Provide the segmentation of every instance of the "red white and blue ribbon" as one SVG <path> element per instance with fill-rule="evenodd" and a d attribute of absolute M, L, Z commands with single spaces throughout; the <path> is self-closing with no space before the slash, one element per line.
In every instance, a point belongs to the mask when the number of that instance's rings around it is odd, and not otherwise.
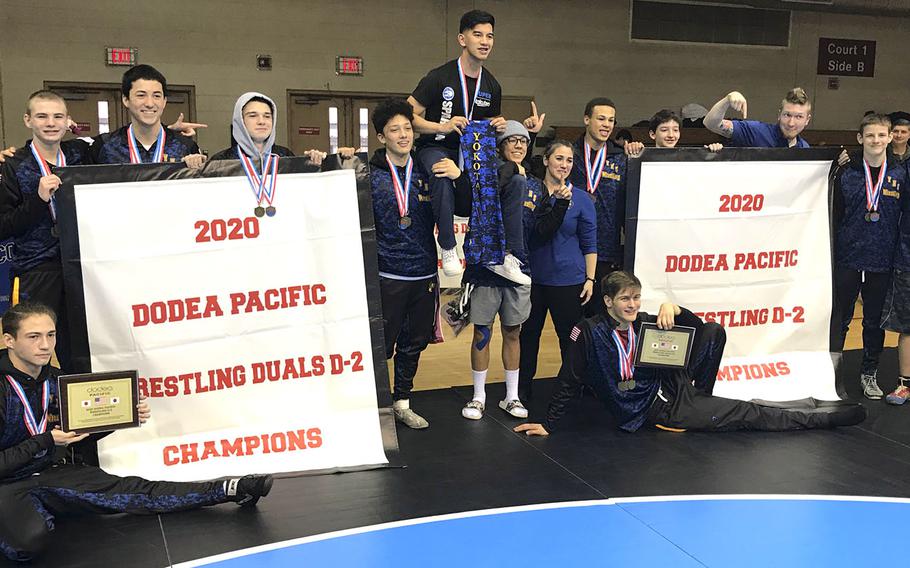
<path fill-rule="evenodd" d="M 42 414 L 40 422 L 36 419 L 27 397 L 24 391 L 19 383 L 9 375 L 5 376 L 12 389 L 21 401 L 23 408 L 23 418 L 26 428 L 33 437 L 42 433 L 47 429 L 48 413 L 50 394 L 47 380 L 43 381 L 42 392 Z"/>
<path fill-rule="evenodd" d="M 470 101 L 470 108 L 469 105 L 467 79 L 462 66 L 460 57 L 457 61 L 457 65 L 459 73 L 459 77 L 465 114 L 468 121 L 472 121 L 473 110 L 480 89 L 483 69 L 482 66 L 477 78 L 473 97 Z"/>
<path fill-rule="evenodd" d="M 139 146 L 138 142 L 134 135 L 132 125 L 128 127 L 127 140 L 131 164 L 136 164 L 143 163 L 141 156 L 138 150 Z M 165 139 L 165 130 L 164 125 L 160 126 L 158 138 L 156 144 L 156 149 L 151 163 L 158 163 L 163 162 Z"/>
<path fill-rule="evenodd" d="M 873 187 L 872 180 L 871 170 L 867 161 L 864 158 L 863 163 L 865 177 L 866 199 L 868 211 L 877 211 L 884 183 L 887 167 L 887 159 L 883 163 L 877 181 Z"/>
<path fill-rule="evenodd" d="M 53 175 L 46 161 L 41 156 L 33 144 L 29 145 L 34 158 L 37 163 L 43 177 Z M 56 206 L 56 202 L 55 198 L 52 194 L 48 204 L 49 210 L 53 223 L 57 223 Z M 67 165 L 64 153 L 58 148 L 56 163 L 56 167 L 64 167 Z"/>
<path fill-rule="evenodd" d="M 636 342 L 636 335 L 634 330 L 634 326 L 630 325 L 628 329 L 628 341 L 625 345 L 617 329 L 613 330 L 613 339 L 616 344 L 618 352 L 618 361 L 621 380 L 627 380 L 632 378 L 634 374 L 634 353 Z"/>
<path fill-rule="evenodd" d="M 601 178 L 605 164 L 606 152 L 606 144 L 598 151 L 592 164 L 590 159 L 591 149 L 590 145 L 585 140 L 584 145 L 585 170 L 587 189 L 588 193 L 594 193 Z"/>
<path fill-rule="evenodd" d="M 405 169 L 406 171 L 404 185 L 398 174 L 396 166 L 392 163 L 387 154 L 386 159 L 390 169 L 395 195 L 398 206 L 400 217 L 404 217 L 408 214 L 409 206 L 409 197 L 413 166 L 413 159 L 409 156 Z"/>
<path fill-rule="evenodd" d="M 270 206 L 274 198 L 277 185 L 278 169 L 278 155 L 271 153 L 263 157 L 263 164 L 261 176 L 256 170 L 255 165 L 249 157 L 237 146 L 237 152 L 243 169 L 249 182 L 257 201 L 258 206 L 264 201 Z"/>

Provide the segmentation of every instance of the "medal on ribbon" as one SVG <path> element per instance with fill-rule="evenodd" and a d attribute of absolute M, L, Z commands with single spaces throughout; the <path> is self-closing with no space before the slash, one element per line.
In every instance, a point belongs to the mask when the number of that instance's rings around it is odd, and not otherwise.
<path fill-rule="evenodd" d="M 606 156 L 606 143 L 598 151 L 592 164 L 590 157 L 591 152 L 591 148 L 585 139 L 584 146 L 585 170 L 587 189 L 588 193 L 594 193 L 601 178 L 603 170 L 605 166 Z"/>
<path fill-rule="evenodd" d="M 34 144 L 29 145 L 34 158 L 37 163 L 43 177 L 53 175 L 46 161 L 41 157 Z M 53 222 L 52 232 L 56 237 L 56 225 L 57 221 L 56 206 L 56 197 L 52 194 L 48 203 L 48 208 Z M 66 167 L 66 160 L 61 148 L 57 150 L 56 167 Z"/>
<path fill-rule="evenodd" d="M 23 408 L 23 420 L 26 428 L 31 435 L 35 436 L 44 432 L 47 428 L 50 394 L 47 380 L 44 381 L 42 387 L 42 414 L 40 423 L 36 418 L 26 395 L 20 384 L 13 378 L 9 375 L 5 376 L 13 391 L 21 401 Z"/>
<path fill-rule="evenodd" d="M 465 116 L 469 122 L 472 120 L 473 111 L 475 102 L 479 93 L 482 78 L 483 68 L 480 69 L 477 79 L 473 97 L 470 101 L 470 107 L 468 96 L 467 79 L 462 66 L 461 59 L 458 57 L 457 64 L 458 70 L 463 102 L 464 106 Z"/>
<path fill-rule="evenodd" d="M 278 163 L 279 156 L 271 153 L 262 157 L 262 172 L 260 176 L 253 163 L 238 146 L 236 150 L 243 170 L 247 178 L 256 199 L 255 216 L 260 218 L 267 214 L 270 218 L 276 214 L 276 208 L 272 205 L 277 187 Z M 262 207 L 264 201 L 267 207 Z"/>
<path fill-rule="evenodd" d="M 386 154 L 386 160 L 389 166 L 395 195 L 399 213 L 399 228 L 403 230 L 411 226 L 412 221 L 409 215 L 409 198 L 413 166 L 413 159 L 409 156 L 408 160 L 405 166 L 405 179 L 403 185 L 395 166 Z"/>
<path fill-rule="evenodd" d="M 865 183 L 866 207 L 867 210 L 864 217 L 867 222 L 878 222 L 881 216 L 878 210 L 887 168 L 887 160 L 883 161 L 877 182 L 873 185 L 871 171 L 868 163 L 864 158 L 863 162 Z"/>
<path fill-rule="evenodd" d="M 620 379 L 618 386 L 619 390 L 624 392 L 635 388 L 634 373 L 634 353 L 636 341 L 636 336 L 633 324 L 628 327 L 628 343 L 625 345 L 617 329 L 613 329 L 613 339 L 617 347 L 618 355 L 618 363 Z"/>
<path fill-rule="evenodd" d="M 132 125 L 130 125 L 127 134 L 127 141 L 131 164 L 138 164 L 143 163 L 139 150 L 139 144 L 134 134 Z M 159 163 L 164 161 L 164 147 L 166 138 L 165 133 L 165 127 L 161 124 L 156 144 L 156 149 L 151 163 Z"/>

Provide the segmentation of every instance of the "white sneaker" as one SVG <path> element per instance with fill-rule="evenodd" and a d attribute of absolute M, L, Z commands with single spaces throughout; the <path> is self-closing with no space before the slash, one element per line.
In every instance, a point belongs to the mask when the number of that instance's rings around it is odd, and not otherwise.
<path fill-rule="evenodd" d="M 518 399 L 512 400 L 503 400 L 498 403 L 500 408 L 514 417 L 523 419 L 528 417 L 528 411 Z"/>
<path fill-rule="evenodd" d="M 468 402 L 462 410 L 462 416 L 467 419 L 474 420 L 479 420 L 483 417 L 484 405 L 481 401 L 473 400 Z"/>
<path fill-rule="evenodd" d="M 463 268 L 456 249 L 452 248 L 453 249 L 442 250 L 441 257 L 442 255 L 442 266 L 444 274 L 450 277 L 457 276 L 463 273 Z"/>
<path fill-rule="evenodd" d="M 396 420 L 413 429 L 424 429 L 428 427 L 428 421 L 409 408 L 404 408 L 402 409 L 394 409 L 394 413 Z"/>
<path fill-rule="evenodd" d="M 863 393 L 865 397 L 874 400 L 880 400 L 884 394 L 877 383 L 876 373 L 870 375 L 866 374 L 861 374 L 861 383 L 863 387 Z"/>
<path fill-rule="evenodd" d="M 531 285 L 531 278 L 520 270 L 521 263 L 512 253 L 507 253 L 504 258 L 502 265 L 487 265 L 486 268 L 501 276 L 518 284 L 523 285 Z"/>

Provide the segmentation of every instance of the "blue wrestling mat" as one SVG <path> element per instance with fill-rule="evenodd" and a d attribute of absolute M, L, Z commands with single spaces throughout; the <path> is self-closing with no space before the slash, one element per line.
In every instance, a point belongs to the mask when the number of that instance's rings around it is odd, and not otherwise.
<path fill-rule="evenodd" d="M 738 495 L 732 496 L 653 497 L 587 501 L 495 509 L 416 519 L 336 532 L 261 546 L 175 565 L 182 567 L 252 568 L 265 567 L 397 568 L 410 565 L 430 567 L 579 566 L 666 567 L 845 567 L 901 565 L 892 548 L 871 527 L 887 527 L 899 535 L 910 523 L 910 500 L 870 497 Z"/>

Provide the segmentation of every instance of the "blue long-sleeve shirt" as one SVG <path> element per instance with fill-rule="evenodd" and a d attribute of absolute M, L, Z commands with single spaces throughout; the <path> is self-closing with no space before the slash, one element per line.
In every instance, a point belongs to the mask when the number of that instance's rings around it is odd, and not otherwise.
<path fill-rule="evenodd" d="M 542 205 L 538 208 L 535 227 L 528 239 L 529 257 L 532 281 L 536 284 L 552 286 L 564 286 L 584 283 L 586 276 L 586 271 L 584 255 L 597 252 L 597 218 L 594 204 L 585 191 L 573 186 L 571 200 L 559 199 L 551 196 L 542 200 Z M 547 231 L 547 225 L 555 226 L 555 231 Z"/>

